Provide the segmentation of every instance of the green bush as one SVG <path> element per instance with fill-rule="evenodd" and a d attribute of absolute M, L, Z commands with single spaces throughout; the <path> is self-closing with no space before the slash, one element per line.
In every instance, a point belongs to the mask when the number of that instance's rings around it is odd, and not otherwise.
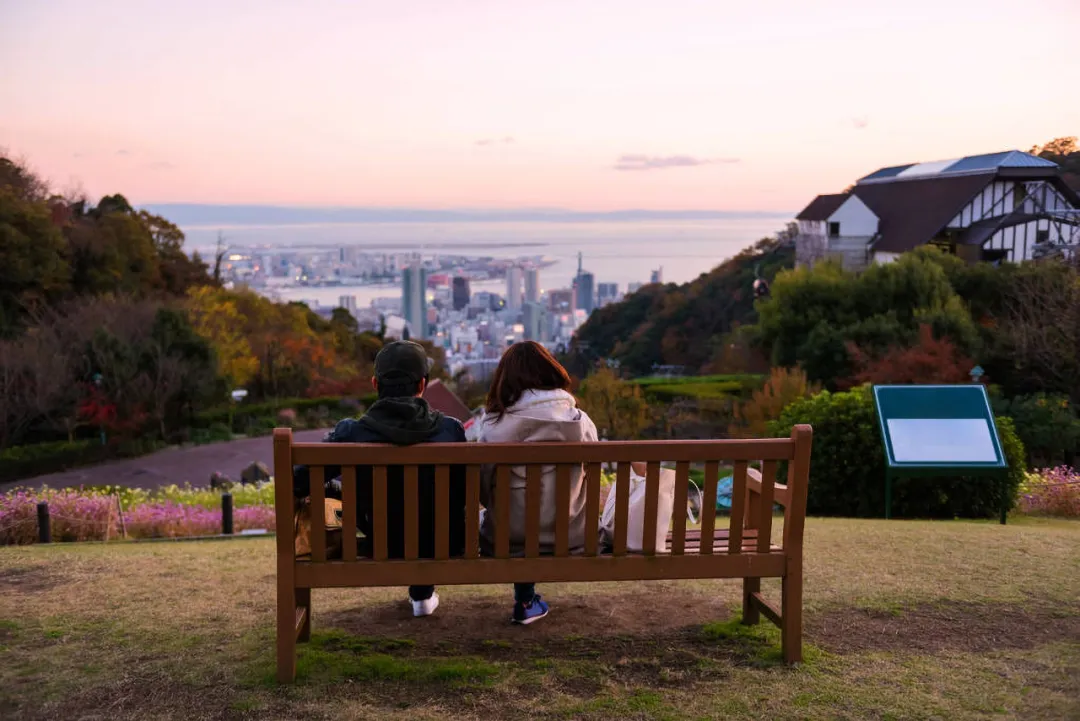
<path fill-rule="evenodd" d="M 276 424 L 278 412 L 285 409 L 295 410 L 298 417 L 328 417 L 335 421 L 341 418 L 358 414 L 356 401 L 339 397 L 320 397 L 318 398 L 287 398 L 257 403 L 241 403 L 232 408 L 232 431 L 239 433 L 247 433 L 252 426 L 259 428 L 265 427 L 265 419 L 269 419 Z M 196 414 L 193 425 L 197 429 L 207 429 L 216 424 L 220 424 L 228 427 L 230 412 L 229 405 Z M 363 405 L 369 405 L 375 401 L 375 396 L 366 396 L 358 400 Z"/>
<path fill-rule="evenodd" d="M 84 440 L 51 442 L 20 446 L 14 446 L 0 451 L 0 482 L 10 482 L 90 464 L 104 460 L 110 456 L 110 449 L 106 446 L 102 446 L 98 440 Z"/>
<path fill-rule="evenodd" d="M 723 381 L 717 382 L 683 383 L 646 386 L 645 391 L 647 397 L 651 400 L 671 401 L 680 398 L 708 399 L 712 400 L 730 398 L 743 393 L 744 385 L 737 381 Z"/>
<path fill-rule="evenodd" d="M 827 391 L 789 405 L 769 428 L 774 436 L 788 436 L 796 423 L 808 423 L 814 427 L 814 435 L 807 512 L 813 515 L 876 517 L 884 515 L 885 499 L 885 456 L 870 387 L 861 387 L 848 392 L 832 393 Z M 898 517 L 963 518 L 994 517 L 1001 508 L 1002 483 L 989 477 L 946 477 L 894 479 L 892 504 L 893 515 Z M 1010 467 L 1007 488 L 1010 509 L 1026 469 L 1024 449 L 1010 418 L 1001 416 L 996 419 L 1002 446 Z"/>
<path fill-rule="evenodd" d="M 1012 418 L 1019 436 L 1033 465 L 1050 466 L 1060 463 L 1070 463 L 1075 456 L 1080 455 L 1080 421 L 1075 407 L 1065 395 L 1037 393 L 1008 399 L 999 399 L 994 402 L 995 412 Z"/>

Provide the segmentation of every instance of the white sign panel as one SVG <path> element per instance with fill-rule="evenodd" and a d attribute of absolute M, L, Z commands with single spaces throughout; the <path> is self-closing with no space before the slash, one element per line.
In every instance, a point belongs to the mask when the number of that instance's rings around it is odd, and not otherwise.
<path fill-rule="evenodd" d="M 985 419 L 888 419 L 887 422 L 895 463 L 993 463 L 998 460 L 989 426 Z"/>

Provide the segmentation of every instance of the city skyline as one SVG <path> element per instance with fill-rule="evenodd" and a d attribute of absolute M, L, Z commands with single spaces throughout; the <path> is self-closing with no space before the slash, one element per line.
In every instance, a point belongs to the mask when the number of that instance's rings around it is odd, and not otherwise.
<path fill-rule="evenodd" d="M 95 31 L 87 33 L 82 7 L 71 2 L 5 3 L 0 31 L 1 146 L 39 171 L 61 192 L 124 193 L 136 204 L 179 202 L 426 208 L 521 208 L 791 211 L 820 188 L 841 190 L 865 169 L 1027 147 L 1076 132 L 1080 98 L 1061 89 L 1060 76 L 1076 66 L 1071 30 L 1080 20 L 1080 6 L 1069 0 L 1036 0 L 1022 5 L 998 0 L 912 0 L 901 14 L 890 7 L 840 0 L 812 4 L 782 0 L 763 6 L 683 1 L 659 6 L 640 0 L 612 3 L 424 3 L 408 5 L 267 2 L 254 6 L 196 1 L 147 9 L 132 0 L 107 0 L 95 5 Z M 1008 43 L 1009 62 L 996 62 L 966 41 L 974 34 Z"/>

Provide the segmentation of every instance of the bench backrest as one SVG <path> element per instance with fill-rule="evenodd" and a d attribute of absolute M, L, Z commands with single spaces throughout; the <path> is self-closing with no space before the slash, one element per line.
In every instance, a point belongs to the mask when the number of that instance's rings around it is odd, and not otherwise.
<path fill-rule="evenodd" d="M 669 555 L 713 554 L 715 545 L 717 484 L 721 463 L 733 466 L 733 492 L 725 552 L 729 554 L 770 553 L 774 502 L 784 507 L 782 551 L 787 557 L 801 559 L 812 434 L 810 426 L 796 426 L 789 438 L 741 440 L 638 441 L 626 442 L 499 444 L 428 444 L 406 447 L 364 444 L 293 443 L 290 429 L 274 430 L 275 488 L 279 561 L 293 553 L 294 536 L 292 467 L 300 464 L 309 466 L 312 507 L 321 508 L 324 502 L 325 466 L 341 466 L 343 527 L 356 528 L 356 466 L 372 466 L 373 560 L 387 559 L 387 466 L 404 467 L 405 560 L 418 559 L 418 471 L 421 464 L 435 467 L 435 560 L 450 558 L 449 520 L 450 465 L 466 466 L 465 558 L 479 558 L 480 466 L 486 464 L 496 465 L 494 554 L 497 559 L 510 557 L 510 467 L 526 467 L 526 508 L 525 557 L 540 557 L 541 474 L 544 466 L 555 466 L 557 508 L 554 556 L 570 556 L 570 476 L 573 466 L 584 466 L 586 473 L 586 529 L 597 529 L 600 515 L 601 464 L 617 463 L 616 508 L 613 556 L 627 555 L 628 510 L 630 462 L 647 463 L 643 555 L 655 556 L 660 463 L 674 461 L 677 481 Z M 690 464 L 704 464 L 704 494 L 699 548 L 687 551 L 686 512 Z M 314 523 L 311 532 L 311 563 L 327 561 L 324 524 Z M 357 561 L 356 534 L 344 533 L 342 561 Z M 584 555 L 596 556 L 600 551 L 596 532 L 586 532 Z M 780 464 L 787 464 L 786 484 L 775 483 Z"/>

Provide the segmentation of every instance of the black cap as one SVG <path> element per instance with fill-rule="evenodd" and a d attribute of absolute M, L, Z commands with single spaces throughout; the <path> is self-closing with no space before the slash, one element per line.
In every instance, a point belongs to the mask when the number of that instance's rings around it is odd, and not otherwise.
<path fill-rule="evenodd" d="M 428 377 L 433 361 L 428 357 L 424 348 L 415 342 L 407 341 L 395 341 L 384 346 L 375 359 L 375 376 L 378 381 L 389 383 L 412 382 L 418 383 Z"/>

